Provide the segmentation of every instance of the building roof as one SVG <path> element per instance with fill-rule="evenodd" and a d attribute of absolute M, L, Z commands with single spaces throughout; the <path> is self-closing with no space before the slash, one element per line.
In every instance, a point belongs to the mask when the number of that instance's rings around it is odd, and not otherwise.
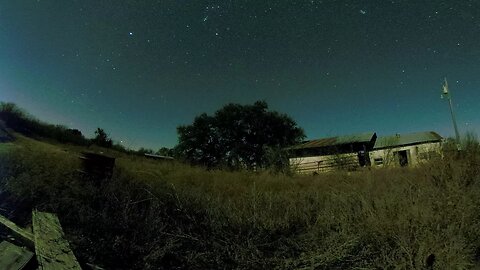
<path fill-rule="evenodd" d="M 374 149 L 379 149 L 399 146 L 416 144 L 432 142 L 439 142 L 443 139 L 440 135 L 435 132 L 431 131 L 424 132 L 420 132 L 405 134 L 398 134 L 387 136 L 383 136 L 378 138 L 375 143 Z"/>
<path fill-rule="evenodd" d="M 174 158 L 169 156 L 165 156 L 153 154 L 145 153 L 144 156 L 147 157 L 156 159 L 169 160 L 174 160 Z"/>
<path fill-rule="evenodd" d="M 319 148 L 339 145 L 357 143 L 367 142 L 371 142 L 376 136 L 376 132 L 366 132 L 368 133 L 355 134 L 343 136 L 338 136 L 334 137 L 317 139 L 303 142 L 303 143 L 291 147 L 288 149 L 298 149 L 315 148 Z"/>

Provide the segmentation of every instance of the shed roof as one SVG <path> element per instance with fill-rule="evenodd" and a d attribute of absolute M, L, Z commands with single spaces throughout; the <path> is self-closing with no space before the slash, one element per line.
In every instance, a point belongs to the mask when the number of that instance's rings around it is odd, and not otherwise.
<path fill-rule="evenodd" d="M 307 141 L 297 145 L 290 147 L 290 149 L 296 149 L 317 148 L 326 147 L 347 144 L 367 142 L 371 142 L 374 137 L 376 137 L 376 132 L 368 132 L 366 133 L 355 134 L 349 135 L 332 137 L 328 138 L 324 138 Z"/>
<path fill-rule="evenodd" d="M 158 155 L 154 154 L 145 153 L 144 156 L 151 158 L 157 159 L 170 160 L 174 160 L 174 158 L 169 156 Z"/>
<path fill-rule="evenodd" d="M 408 145 L 431 142 L 439 142 L 443 139 L 440 135 L 435 132 L 431 131 L 424 132 L 420 132 L 405 134 L 398 134 L 387 136 L 383 136 L 378 138 L 375 143 L 374 149 L 379 149 L 399 146 Z"/>

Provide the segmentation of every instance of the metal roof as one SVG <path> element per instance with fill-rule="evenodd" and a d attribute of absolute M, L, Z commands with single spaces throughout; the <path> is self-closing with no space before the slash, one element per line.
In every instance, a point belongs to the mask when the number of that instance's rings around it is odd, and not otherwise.
<path fill-rule="evenodd" d="M 366 142 L 370 142 L 374 136 L 376 136 L 375 132 L 367 132 L 369 133 L 354 134 L 350 135 L 325 138 L 307 141 L 297 145 L 291 147 L 288 149 L 297 149 L 314 148 L 318 148 L 338 145 L 347 144 Z"/>
<path fill-rule="evenodd" d="M 157 159 L 172 160 L 174 160 L 174 158 L 169 156 L 158 155 L 154 154 L 145 153 L 144 156 Z"/>
<path fill-rule="evenodd" d="M 425 132 L 420 132 L 405 134 L 399 134 L 388 136 L 384 136 L 377 138 L 376 143 L 375 141 L 374 149 L 379 149 L 398 146 L 415 144 L 431 142 L 439 142 L 443 139 L 440 135 L 435 132 L 431 131 Z"/>

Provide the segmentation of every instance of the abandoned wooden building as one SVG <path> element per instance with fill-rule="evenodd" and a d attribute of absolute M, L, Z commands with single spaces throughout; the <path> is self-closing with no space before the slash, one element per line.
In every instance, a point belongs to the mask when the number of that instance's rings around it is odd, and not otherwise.
<path fill-rule="evenodd" d="M 435 156 L 439 156 L 441 147 L 442 137 L 435 132 L 429 131 L 399 135 L 387 136 L 378 138 L 375 132 L 326 138 L 307 141 L 289 148 L 291 155 L 289 159 L 290 165 L 293 170 L 299 173 L 313 173 L 326 172 L 339 169 L 350 170 L 355 170 L 360 167 L 406 166 L 409 165 L 414 166 Z"/>
<path fill-rule="evenodd" d="M 330 171 L 341 168 L 342 169 L 353 170 L 358 167 L 369 166 L 370 164 L 369 152 L 373 149 L 377 136 L 373 131 L 368 133 L 358 134 L 345 136 L 341 136 L 312 140 L 289 148 L 292 154 L 289 160 L 291 168 L 300 173 L 313 173 Z"/>
<path fill-rule="evenodd" d="M 441 155 L 441 149 L 442 137 L 438 134 L 432 131 L 422 132 L 404 134 L 397 134 L 389 136 L 380 137 L 376 140 L 373 151 L 370 152 L 371 164 L 374 166 L 415 166 L 434 157 L 437 157 Z"/>

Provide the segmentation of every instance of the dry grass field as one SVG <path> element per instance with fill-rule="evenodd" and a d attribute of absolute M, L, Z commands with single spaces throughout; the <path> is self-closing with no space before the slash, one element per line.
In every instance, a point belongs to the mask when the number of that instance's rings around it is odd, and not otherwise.
<path fill-rule="evenodd" d="M 476 267 L 480 258 L 480 152 L 477 142 L 470 142 L 466 151 L 460 155 L 446 154 L 443 159 L 435 160 L 418 168 L 364 170 L 352 173 L 339 172 L 314 176 L 290 176 L 265 172 L 240 172 L 210 171 L 181 164 L 157 161 L 110 151 L 106 153 L 117 158 L 114 174 L 110 181 L 97 183 L 77 172 L 80 167 L 79 153 L 85 149 L 80 147 L 35 141 L 18 135 L 14 146 L 0 146 L 0 177 L 2 188 L 15 196 L 25 205 L 58 213 L 76 255 L 83 262 L 93 262 L 109 269 L 470 269 Z"/>

